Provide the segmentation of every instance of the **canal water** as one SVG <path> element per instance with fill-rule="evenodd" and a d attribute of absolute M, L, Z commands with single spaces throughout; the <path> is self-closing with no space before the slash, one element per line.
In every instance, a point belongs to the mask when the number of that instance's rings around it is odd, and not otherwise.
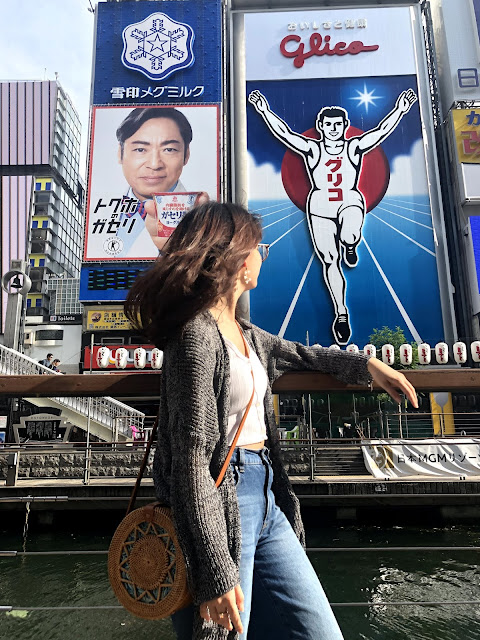
<path fill-rule="evenodd" d="M 318 552 L 309 554 L 331 602 L 366 602 L 465 601 L 480 600 L 480 552 L 450 551 L 393 551 L 367 552 L 359 549 L 371 546 L 450 546 L 480 546 L 480 525 L 428 526 L 382 524 L 381 512 L 377 524 L 351 525 L 319 524 L 319 512 L 307 518 L 307 542 L 309 547 L 354 547 L 360 550 L 352 552 Z M 45 556 L 37 557 L 0 558 L 0 605 L 25 606 L 93 606 L 118 604 L 109 588 L 105 556 Z M 336 607 L 335 611 L 346 640 L 480 640 L 480 605 L 464 605 L 428 607 L 413 604 L 408 606 Z M 123 610 L 66 612 L 36 611 L 0 612 L 0 640 L 175 640 L 169 621 L 147 621 L 134 618 Z M 55 531 L 32 524 L 25 542 L 27 551 L 80 550 L 103 550 L 108 548 L 112 527 L 93 514 L 81 521 L 55 524 Z M 0 548 L 21 551 L 23 546 L 21 521 L 13 522 L 3 511 L 0 522 Z"/>

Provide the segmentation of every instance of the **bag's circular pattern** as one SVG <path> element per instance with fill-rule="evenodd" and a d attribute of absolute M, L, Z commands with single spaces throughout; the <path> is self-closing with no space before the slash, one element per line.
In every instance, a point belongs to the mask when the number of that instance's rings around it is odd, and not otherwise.
<path fill-rule="evenodd" d="M 111 586 L 120 603 L 131 613 L 141 618 L 156 619 L 168 617 L 174 612 L 188 605 L 191 601 L 187 586 L 185 561 L 179 545 L 169 508 L 156 506 L 154 509 L 145 507 L 134 510 L 123 519 L 117 528 L 111 542 L 108 557 L 108 569 Z"/>

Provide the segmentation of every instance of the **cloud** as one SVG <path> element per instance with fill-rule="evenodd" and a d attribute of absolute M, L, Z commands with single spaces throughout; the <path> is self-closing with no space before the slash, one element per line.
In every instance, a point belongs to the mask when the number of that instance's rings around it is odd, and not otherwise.
<path fill-rule="evenodd" d="M 407 196 L 424 194 L 428 194 L 428 186 L 425 163 L 423 140 L 419 139 L 412 147 L 410 155 L 401 155 L 395 157 L 391 166 L 391 175 L 387 195 L 392 196 Z"/>
<path fill-rule="evenodd" d="M 248 153 L 247 168 L 248 166 L 248 196 L 249 200 L 279 200 L 283 198 L 288 199 L 288 197 L 283 186 L 280 172 L 277 172 L 272 164 L 268 163 L 257 165 L 251 153 Z"/>

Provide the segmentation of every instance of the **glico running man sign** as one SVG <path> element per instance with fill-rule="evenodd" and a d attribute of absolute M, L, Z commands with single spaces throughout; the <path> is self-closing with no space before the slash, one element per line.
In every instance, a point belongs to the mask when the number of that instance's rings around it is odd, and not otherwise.
<path fill-rule="evenodd" d="M 304 341 L 308 331 L 310 342 L 343 345 L 353 342 L 362 347 L 376 328 L 401 326 L 408 340 L 435 342 L 444 337 L 437 259 L 438 241 L 443 242 L 443 229 L 432 220 L 431 194 L 418 93 L 427 90 L 418 72 L 410 7 L 393 8 L 347 9 L 245 15 L 247 98 L 248 192 L 250 208 L 260 213 L 264 221 L 264 241 L 272 245 L 271 258 L 263 265 L 266 272 L 251 299 L 252 319 L 276 334 Z"/>

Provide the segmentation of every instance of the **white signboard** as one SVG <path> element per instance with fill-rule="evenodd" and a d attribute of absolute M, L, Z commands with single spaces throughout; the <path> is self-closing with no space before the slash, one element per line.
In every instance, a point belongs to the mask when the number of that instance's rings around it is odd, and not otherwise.
<path fill-rule="evenodd" d="M 401 478 L 411 476 L 450 477 L 469 476 L 480 476 L 480 439 L 466 438 L 461 440 L 437 439 L 423 440 L 418 443 L 410 440 L 372 440 L 362 446 L 364 461 L 368 471 L 376 478 L 380 479 L 391 478 Z"/>

